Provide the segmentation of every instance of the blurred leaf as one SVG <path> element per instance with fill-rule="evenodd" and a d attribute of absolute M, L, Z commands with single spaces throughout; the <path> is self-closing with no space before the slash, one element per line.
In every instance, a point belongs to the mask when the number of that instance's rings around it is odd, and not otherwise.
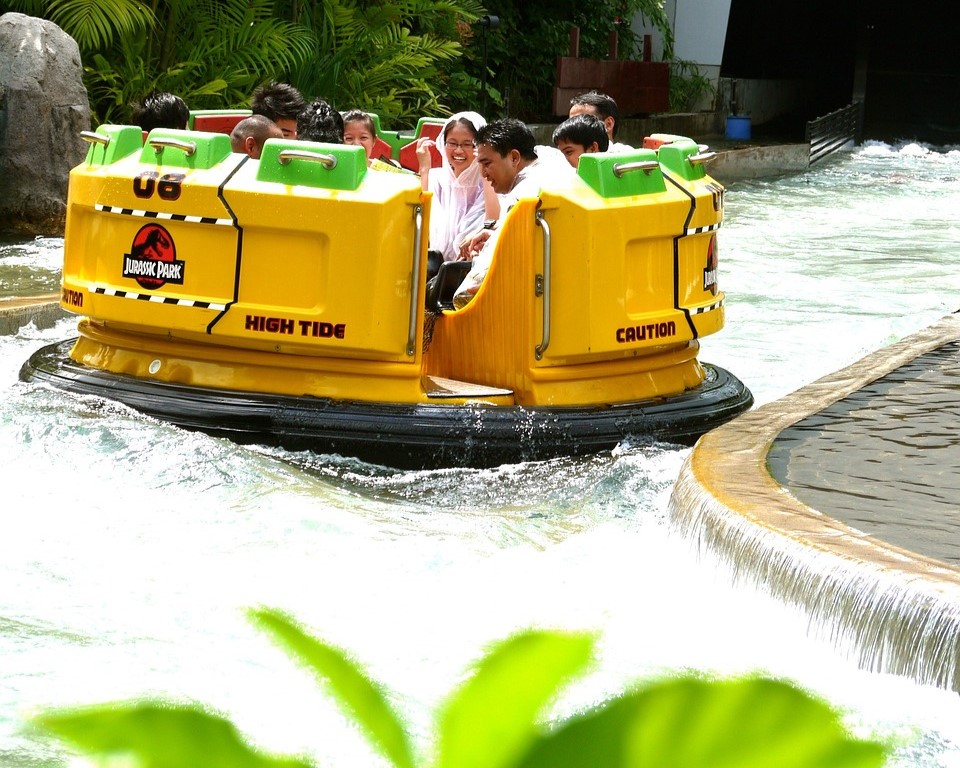
<path fill-rule="evenodd" d="M 295 621 L 278 611 L 270 609 L 257 609 L 249 613 L 258 626 L 270 634 L 299 661 L 311 669 L 321 681 L 326 682 L 339 704 L 357 723 L 377 750 L 399 768 L 413 768 L 414 763 L 412 747 L 400 718 L 393 709 L 381 689 L 341 650 L 315 638 L 303 631 Z"/>
<path fill-rule="evenodd" d="M 588 713 L 564 722 L 556 731 L 542 737 L 517 766 L 523 768 L 650 768 L 879 768 L 885 761 L 885 749 L 881 744 L 853 739 L 846 733 L 837 714 L 824 703 L 787 684 L 767 679 L 714 681 L 685 678 L 655 684 L 617 698 Z"/>
<path fill-rule="evenodd" d="M 499 768 L 513 764 L 525 751 L 537 733 L 537 718 L 566 682 L 585 670 L 592 657 L 595 641 L 594 635 L 543 631 L 526 631 L 497 644 L 477 665 L 472 676 L 452 695 L 440 717 L 438 767 L 443 768 Z"/>
<path fill-rule="evenodd" d="M 297 759 L 272 757 L 256 751 L 243 741 L 233 725 L 225 719 L 207 713 L 196 707 L 145 702 L 102 706 L 54 712 L 38 716 L 34 721 L 39 727 L 93 755 L 117 757 L 123 756 L 126 765 L 148 768 L 308 768 L 311 764 Z"/>

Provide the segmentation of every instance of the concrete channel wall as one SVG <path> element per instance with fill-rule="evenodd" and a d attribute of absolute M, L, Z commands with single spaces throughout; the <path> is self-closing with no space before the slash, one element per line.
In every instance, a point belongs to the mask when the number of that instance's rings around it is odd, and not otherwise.
<path fill-rule="evenodd" d="M 21 328 L 33 322 L 38 328 L 49 328 L 62 318 L 66 317 L 67 313 L 59 306 L 59 293 L 53 293 L 40 296 L 0 300 L 0 334 L 8 335 L 17 333 Z"/>
<path fill-rule="evenodd" d="M 707 173 L 723 184 L 745 179 L 769 177 L 804 172 L 809 168 L 810 144 L 803 142 L 779 142 L 767 139 L 729 140 L 725 138 L 725 117 L 717 112 L 698 112 L 658 115 L 640 119 L 622 119 L 617 139 L 633 146 L 642 146 L 644 137 L 658 133 L 681 135 L 707 146 L 717 156 L 706 165 Z M 552 133 L 557 124 L 536 124 L 531 127 L 538 144 L 552 146 Z"/>

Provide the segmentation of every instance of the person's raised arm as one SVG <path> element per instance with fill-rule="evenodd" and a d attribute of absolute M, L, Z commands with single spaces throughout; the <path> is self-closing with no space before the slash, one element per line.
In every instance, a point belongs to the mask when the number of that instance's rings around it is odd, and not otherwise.
<path fill-rule="evenodd" d="M 421 137 L 417 142 L 416 152 L 419 168 L 419 173 L 421 180 L 422 190 L 427 191 L 429 184 L 429 173 L 432 166 L 432 160 L 430 150 L 431 147 L 435 146 L 435 141 L 428 137 Z"/>

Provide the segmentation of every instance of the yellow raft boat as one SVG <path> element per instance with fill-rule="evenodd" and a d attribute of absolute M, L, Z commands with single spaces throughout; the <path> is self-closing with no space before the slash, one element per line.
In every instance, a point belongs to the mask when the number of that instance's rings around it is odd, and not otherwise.
<path fill-rule="evenodd" d="M 491 267 L 475 299 L 460 311 L 445 303 L 450 295 L 426 296 L 427 237 L 431 198 L 414 175 L 369 171 L 362 147 L 269 140 L 259 161 L 232 152 L 226 134 L 154 129 L 144 144 L 139 128 L 104 125 L 91 135 L 87 158 L 70 176 L 61 305 L 80 316 L 79 338 L 41 349 L 23 366 L 22 378 L 117 400 L 164 420 L 236 439 L 359 457 L 395 467 L 478 466 L 608 450 L 627 437 L 686 443 L 750 407 L 753 396 L 733 374 L 698 362 L 699 339 L 723 328 L 725 295 L 718 289 L 716 235 L 723 216 L 723 188 L 703 171 L 704 154 L 691 140 L 668 136 L 660 147 L 622 155 L 584 155 L 568 183 L 513 206 L 502 226 Z"/>

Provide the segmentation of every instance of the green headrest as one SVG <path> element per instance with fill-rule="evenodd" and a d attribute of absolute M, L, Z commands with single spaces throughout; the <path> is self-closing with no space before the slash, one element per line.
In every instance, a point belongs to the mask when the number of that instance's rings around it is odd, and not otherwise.
<path fill-rule="evenodd" d="M 109 165 L 140 150 L 142 146 L 142 130 L 137 126 L 103 124 L 91 132 L 83 132 L 87 136 L 91 138 L 86 158 L 87 163 L 97 165 Z M 91 140 L 96 136 L 107 141 Z"/>
<path fill-rule="evenodd" d="M 256 178 L 260 181 L 342 190 L 357 190 L 367 171 L 366 155 L 363 147 L 356 145 L 328 144 L 288 139 L 269 139 L 264 144 Z"/>
<path fill-rule="evenodd" d="M 693 181 L 703 178 L 706 174 L 705 169 L 701 163 L 690 163 L 688 158 L 699 153 L 699 145 L 689 138 L 682 138 L 661 146 L 658 151 L 660 161 L 667 171 L 687 181 Z"/>
<path fill-rule="evenodd" d="M 614 154 L 602 153 L 586 153 L 579 156 L 578 175 L 603 198 L 610 198 L 657 193 L 666 190 L 656 152 L 648 149 L 638 149 L 634 151 Z"/>
<path fill-rule="evenodd" d="M 209 169 L 218 164 L 231 154 L 231 140 L 226 134 L 158 128 L 150 132 L 141 152 L 140 163 L 163 165 L 191 169 Z"/>

